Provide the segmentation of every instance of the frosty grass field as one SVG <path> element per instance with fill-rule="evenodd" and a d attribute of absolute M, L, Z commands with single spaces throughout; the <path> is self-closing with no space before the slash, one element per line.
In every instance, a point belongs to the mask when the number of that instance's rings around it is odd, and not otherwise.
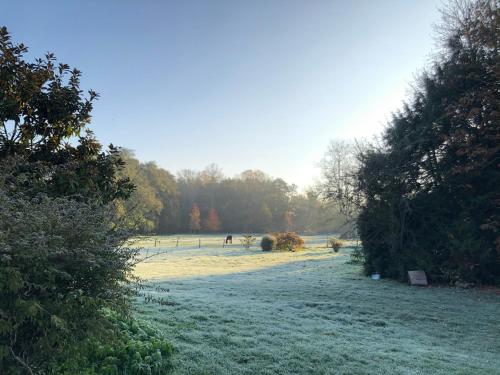
<path fill-rule="evenodd" d="M 262 252 L 256 245 L 246 251 L 236 238 L 232 246 L 222 248 L 222 237 L 201 237 L 202 247 L 198 249 L 198 237 L 182 236 L 179 247 L 174 249 L 176 237 L 156 237 L 157 246 L 143 251 L 148 253 L 167 250 L 166 254 L 150 258 L 136 267 L 137 275 L 153 281 L 170 292 L 157 288 L 146 291 L 151 295 L 164 298 L 175 304 L 169 307 L 146 302 L 140 297 L 137 302 L 140 317 L 156 325 L 164 331 L 176 348 L 174 363 L 176 374 L 491 374 L 500 374 L 500 296 L 496 290 L 468 290 L 444 287 L 418 288 L 388 280 L 374 281 L 362 275 L 360 266 L 348 264 L 350 249 L 343 249 L 337 254 L 323 247 L 326 237 L 305 237 L 308 248 L 298 252 Z M 138 244 L 152 247 L 154 239 Z"/>

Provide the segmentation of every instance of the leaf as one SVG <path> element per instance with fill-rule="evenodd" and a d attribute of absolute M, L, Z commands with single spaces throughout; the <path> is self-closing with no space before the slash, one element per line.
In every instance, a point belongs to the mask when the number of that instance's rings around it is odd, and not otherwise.
<path fill-rule="evenodd" d="M 50 319 L 53 326 L 59 329 L 64 330 L 67 328 L 67 325 L 65 321 L 61 318 L 56 315 L 51 315 L 51 317 Z"/>

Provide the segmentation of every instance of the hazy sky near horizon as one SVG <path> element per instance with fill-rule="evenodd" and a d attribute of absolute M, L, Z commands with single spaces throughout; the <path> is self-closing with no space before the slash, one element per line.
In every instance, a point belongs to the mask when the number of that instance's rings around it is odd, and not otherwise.
<path fill-rule="evenodd" d="M 210 163 L 217 163 L 229 177 L 248 169 L 257 169 L 303 187 L 310 185 L 318 174 L 317 164 L 331 139 L 369 138 L 381 132 L 392 111 L 400 107 L 416 74 L 426 65 L 434 49 L 433 24 L 439 21 L 439 0 L 343 0 L 257 0 L 239 1 L 221 0 L 133 1 L 129 0 L 89 1 L 16 1 L 0 0 L 0 25 L 7 26 L 15 42 L 24 42 L 30 49 L 29 58 L 42 56 L 47 51 L 54 52 L 58 59 L 83 71 L 82 87 L 100 92 L 101 97 L 95 106 L 91 128 L 102 143 L 119 145 L 133 150 L 141 161 L 153 161 L 174 173 L 182 169 L 202 169 Z"/>

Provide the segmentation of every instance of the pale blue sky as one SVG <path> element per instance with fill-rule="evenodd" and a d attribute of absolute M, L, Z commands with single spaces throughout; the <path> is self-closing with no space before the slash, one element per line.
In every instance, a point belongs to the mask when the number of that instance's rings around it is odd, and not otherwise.
<path fill-rule="evenodd" d="M 247 169 L 259 169 L 303 187 L 312 183 L 318 172 L 316 166 L 330 139 L 340 138 L 367 137 L 380 133 L 390 113 L 399 107 L 415 74 L 425 66 L 434 47 L 431 25 L 439 21 L 439 0 L 322 1 L 318 0 L 259 0 L 97 1 L 33 1 L 2 0 L 0 4 L 0 24 L 8 27 L 16 42 L 23 42 L 30 47 L 30 56 L 40 56 L 47 51 L 54 52 L 59 59 L 83 71 L 82 85 L 100 92 L 101 97 L 95 106 L 92 128 L 101 141 L 133 149 L 141 161 L 155 160 L 158 164 L 174 173 L 183 168 L 200 169 L 215 162 L 230 176 Z"/>

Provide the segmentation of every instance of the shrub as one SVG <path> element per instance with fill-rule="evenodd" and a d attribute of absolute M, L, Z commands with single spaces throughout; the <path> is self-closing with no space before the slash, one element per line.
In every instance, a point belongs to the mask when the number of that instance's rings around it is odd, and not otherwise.
<path fill-rule="evenodd" d="M 334 237 L 328 239 L 328 247 L 332 248 L 334 252 L 338 252 L 343 245 L 344 245 L 344 241 L 341 240 Z"/>
<path fill-rule="evenodd" d="M 256 241 L 256 240 L 255 236 L 251 235 L 243 235 L 243 239 L 240 239 L 241 242 L 243 246 L 247 249 L 251 247 L 251 245 L 255 243 Z"/>
<path fill-rule="evenodd" d="M 130 297 L 133 293 L 129 283 L 135 251 L 123 246 L 126 233 L 113 229 L 111 214 L 106 206 L 100 206 L 63 198 L 40 197 L 29 199 L 22 194 L 6 195 L 0 183 L 0 367 L 10 374 L 22 373 L 21 368 L 42 371 L 65 357 L 73 347 L 99 333 L 109 323 L 101 311 L 104 307 L 127 313 Z"/>
<path fill-rule="evenodd" d="M 171 344 L 154 328 L 144 322 L 125 317 L 105 309 L 103 312 L 109 323 L 99 337 L 92 337 L 73 348 L 73 352 L 65 358 L 63 362 L 54 366 L 47 372 L 54 374 L 87 374 L 91 375 L 98 374 L 165 374 L 171 369 L 171 358 L 173 351 Z"/>
<path fill-rule="evenodd" d="M 127 177 L 121 178 L 117 175 L 124 165 L 117 148 L 110 146 L 106 152 L 90 131 L 84 135 L 97 94 L 91 90 L 86 98 L 79 86 L 80 72 L 64 64 L 58 64 L 52 53 L 32 64 L 24 60 L 26 46 L 13 44 L 5 27 L 0 30 L 0 121 L 4 129 L 0 142 L 0 373 L 5 374 L 164 374 L 166 367 L 163 358 L 171 353 L 170 345 L 152 331 L 141 327 L 131 320 L 117 319 L 128 315 L 130 306 L 132 270 L 135 251 L 123 246 L 128 235 L 114 216 L 112 205 L 118 199 L 127 199 L 134 188 Z"/>
<path fill-rule="evenodd" d="M 276 249 L 281 250 L 285 250 L 294 251 L 303 247 L 304 241 L 299 235 L 294 232 L 283 232 L 279 233 L 274 234 L 277 240 Z"/>
<path fill-rule="evenodd" d="M 276 249 L 277 242 L 277 238 L 275 236 L 267 234 L 269 235 L 263 235 L 261 242 L 261 247 L 263 251 L 270 251 Z"/>
<path fill-rule="evenodd" d="M 352 251 L 350 255 L 350 259 L 348 262 L 349 264 L 364 265 L 365 263 L 364 254 L 362 249 L 360 246 L 356 246 Z"/>

